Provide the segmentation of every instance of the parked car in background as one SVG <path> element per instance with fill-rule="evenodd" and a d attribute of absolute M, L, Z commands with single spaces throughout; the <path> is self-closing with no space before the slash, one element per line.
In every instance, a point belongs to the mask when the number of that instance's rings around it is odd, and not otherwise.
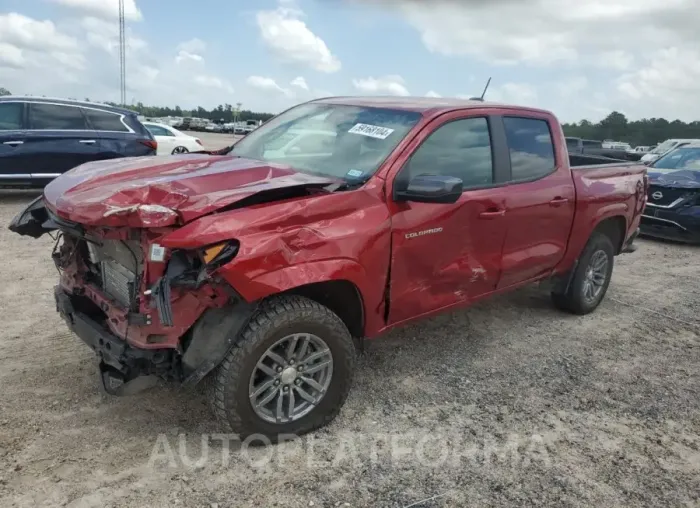
<path fill-rule="evenodd" d="M 205 130 L 207 132 L 220 133 L 224 131 L 223 125 L 215 123 L 210 123 L 206 125 Z"/>
<path fill-rule="evenodd" d="M 89 162 L 109 159 L 155 155 L 157 150 L 157 142 L 147 129 L 140 123 L 135 112 L 102 104 L 35 97 L 0 96 L 0 186 L 21 186 L 42 187 L 54 178 L 79 165 Z"/>
<path fill-rule="evenodd" d="M 630 148 L 628 151 L 629 153 L 642 154 L 642 155 L 647 153 L 653 148 L 649 146 L 636 146 L 638 147 Z"/>
<path fill-rule="evenodd" d="M 631 150 L 631 146 L 629 143 L 616 141 L 612 140 L 605 140 L 602 142 L 602 146 L 604 149 L 621 150 L 627 151 Z"/>
<path fill-rule="evenodd" d="M 43 194 L 12 220 L 11 231 L 34 238 L 59 228 L 63 233 L 52 257 L 61 271 L 54 293 L 57 309 L 69 328 L 97 352 L 105 390 L 115 394 L 130 393 L 154 375 L 192 386 L 207 376 L 213 407 L 225 430 L 245 438 L 256 435 L 275 441 L 284 435 L 299 435 L 326 425 L 338 414 L 351 388 L 358 344 L 393 328 L 538 281 L 549 281 L 554 305 L 575 315 L 593 312 L 602 301 L 612 277 L 615 256 L 631 249 L 646 199 L 646 165 L 567 152 L 561 126 L 551 113 L 538 109 L 448 99 L 369 97 L 347 97 L 316 100 L 287 110 L 222 152 L 83 167 L 51 183 Z M 325 130 L 333 145 L 313 142 L 299 150 L 266 154 L 269 144 L 291 132 L 297 138 L 308 130 Z"/>
<path fill-rule="evenodd" d="M 628 152 L 624 147 L 615 148 L 609 143 L 606 145 L 603 141 L 585 139 L 574 137 L 566 137 L 566 146 L 569 153 L 607 157 L 620 160 L 630 160 L 635 161 L 641 159 L 641 154 Z"/>
<path fill-rule="evenodd" d="M 649 164 L 675 148 L 686 145 L 690 143 L 700 142 L 700 139 L 668 139 L 649 152 L 643 155 L 641 159 L 643 163 Z"/>
<path fill-rule="evenodd" d="M 200 139 L 190 135 L 183 133 L 176 129 L 167 125 L 149 122 L 142 123 L 154 137 L 158 144 L 158 155 L 180 154 L 202 150 L 202 144 Z"/>
<path fill-rule="evenodd" d="M 650 185 L 647 204 L 642 218 L 641 231 L 645 235 L 694 243 L 700 243 L 700 142 L 686 144 L 669 152 L 650 164 L 648 171 Z"/>
<path fill-rule="evenodd" d="M 192 118 L 189 127 L 190 130 L 204 132 L 207 126 L 211 124 L 210 120 L 202 118 Z"/>

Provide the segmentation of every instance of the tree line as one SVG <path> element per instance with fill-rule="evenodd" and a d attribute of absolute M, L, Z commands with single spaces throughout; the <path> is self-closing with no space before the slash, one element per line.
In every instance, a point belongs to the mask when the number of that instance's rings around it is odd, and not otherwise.
<path fill-rule="evenodd" d="M 646 145 L 654 145 L 671 138 L 700 139 L 700 121 L 686 123 L 679 120 L 669 121 L 663 118 L 654 118 L 629 121 L 624 114 L 614 111 L 596 124 L 586 119 L 575 123 L 563 123 L 563 130 L 567 136 L 578 137 L 586 139 L 601 140 L 609 139 L 627 142 L 633 146 Z M 238 111 L 232 104 L 223 104 L 211 109 L 206 109 L 201 106 L 192 110 L 183 110 L 178 106 L 170 107 L 147 106 L 139 102 L 127 107 L 147 117 L 154 118 L 171 116 L 204 118 L 217 122 L 231 122 L 235 119 L 240 121 L 251 120 L 259 120 L 266 121 L 274 115 L 269 113 L 255 112 L 248 110 Z M 10 91 L 0 86 L 0 95 L 10 95 Z M 117 107 L 117 104 L 107 102 L 106 103 Z"/>
<path fill-rule="evenodd" d="M 232 104 L 224 104 L 210 110 L 200 107 L 190 110 L 184 110 L 177 106 L 173 108 L 169 107 L 147 106 L 140 102 L 126 106 L 127 108 L 135 111 L 144 116 L 149 118 L 176 117 L 192 117 L 208 119 L 214 122 L 221 123 L 226 123 L 234 121 L 259 120 L 266 121 L 275 115 L 269 113 L 255 112 L 248 110 L 237 110 Z M 106 102 L 108 105 L 119 106 L 118 104 Z"/>
<path fill-rule="evenodd" d="M 655 118 L 630 121 L 622 113 L 613 112 L 596 124 L 586 120 L 575 123 L 562 125 L 566 136 L 578 137 L 586 139 L 599 140 L 611 139 L 611 140 L 628 142 L 633 146 L 649 146 L 658 144 L 667 139 L 677 138 L 684 139 L 700 139 L 700 121 L 686 123 L 679 120 L 669 121 L 663 118 Z"/>

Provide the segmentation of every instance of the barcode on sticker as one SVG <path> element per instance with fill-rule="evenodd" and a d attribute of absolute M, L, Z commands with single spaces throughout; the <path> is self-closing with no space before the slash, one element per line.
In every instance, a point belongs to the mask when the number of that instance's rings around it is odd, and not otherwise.
<path fill-rule="evenodd" d="M 150 261 L 155 262 L 160 262 L 164 261 L 165 257 L 165 247 L 155 243 L 151 245 Z"/>
<path fill-rule="evenodd" d="M 354 126 L 348 131 L 350 133 L 363 135 L 374 138 L 379 139 L 385 139 L 394 132 L 394 129 L 387 128 L 383 127 L 360 123 L 359 123 Z"/>

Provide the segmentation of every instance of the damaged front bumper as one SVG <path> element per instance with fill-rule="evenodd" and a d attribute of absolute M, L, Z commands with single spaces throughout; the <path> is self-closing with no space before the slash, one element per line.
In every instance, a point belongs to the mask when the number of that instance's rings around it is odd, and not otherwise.
<path fill-rule="evenodd" d="M 177 365 L 175 349 L 159 349 L 145 350 L 132 347 L 126 341 L 115 335 L 88 311 L 89 306 L 83 297 L 71 295 L 58 285 L 54 289 L 56 309 L 71 330 L 97 354 L 100 370 L 100 379 L 104 390 L 111 395 L 126 395 L 137 392 L 154 385 L 159 377 L 164 378 L 177 376 Z"/>
<path fill-rule="evenodd" d="M 125 395 L 150 387 L 160 378 L 188 386 L 196 384 L 220 363 L 231 348 L 257 306 L 256 302 L 247 302 L 229 285 L 215 274 L 217 269 L 232 260 L 238 252 L 239 243 L 232 240 L 194 251 L 161 248 L 157 242 L 174 229 L 91 228 L 57 217 L 39 197 L 14 218 L 9 228 L 16 233 L 36 238 L 55 230 L 59 236 L 52 256 L 60 275 L 59 283 L 54 290 L 56 308 L 71 330 L 97 354 L 102 386 L 111 395 Z"/>

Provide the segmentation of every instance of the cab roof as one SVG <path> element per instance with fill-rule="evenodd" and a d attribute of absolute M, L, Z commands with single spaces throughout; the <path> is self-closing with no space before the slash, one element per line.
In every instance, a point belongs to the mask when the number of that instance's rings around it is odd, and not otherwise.
<path fill-rule="evenodd" d="M 424 114 L 437 114 L 455 110 L 485 108 L 504 109 L 502 108 L 524 110 L 550 114 L 550 111 L 527 107 L 475 100 L 454 98 L 413 97 L 377 96 L 343 96 L 339 97 L 330 97 L 318 99 L 311 102 L 331 104 L 394 109 L 399 109 L 418 112 Z"/>

